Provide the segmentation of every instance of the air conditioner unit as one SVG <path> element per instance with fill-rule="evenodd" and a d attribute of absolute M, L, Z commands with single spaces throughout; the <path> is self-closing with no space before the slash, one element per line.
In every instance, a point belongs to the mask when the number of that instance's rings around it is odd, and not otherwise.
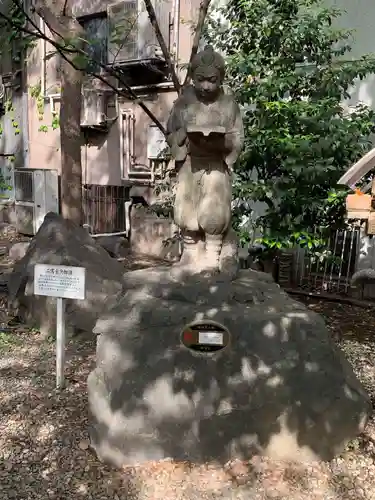
<path fill-rule="evenodd" d="M 138 63 L 146 60 L 153 61 L 164 61 L 160 46 L 157 40 L 154 29 L 152 26 L 143 0 L 126 0 L 108 6 L 107 11 L 109 31 L 108 42 L 108 64 L 115 65 L 124 65 Z M 167 47 L 169 47 L 169 33 L 170 29 L 169 10 L 169 3 L 164 0 L 152 0 L 159 26 Z"/>
<path fill-rule="evenodd" d="M 108 104 L 108 97 L 106 92 L 94 89 L 83 89 L 82 92 L 81 119 L 80 127 L 85 128 L 100 129 L 107 128 L 108 124 L 107 110 Z"/>
<path fill-rule="evenodd" d="M 59 213 L 59 204 L 58 175 L 56 170 L 38 169 L 30 169 L 15 169 L 14 174 L 16 228 L 19 233 L 32 236 L 36 234 L 44 220 L 45 215 L 49 212 Z"/>

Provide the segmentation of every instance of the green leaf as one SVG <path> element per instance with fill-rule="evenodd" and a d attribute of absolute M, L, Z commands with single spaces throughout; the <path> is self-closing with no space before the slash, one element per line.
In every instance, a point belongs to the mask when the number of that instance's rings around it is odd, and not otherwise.
<path fill-rule="evenodd" d="M 233 211 L 234 226 L 239 230 L 242 217 L 247 216 L 262 234 L 261 243 L 274 252 L 298 244 L 318 253 L 323 251 L 329 229 L 345 227 L 345 203 L 346 189 L 337 189 L 336 183 L 343 173 L 372 147 L 370 137 L 375 131 L 375 112 L 363 104 L 356 105 L 349 116 L 342 107 L 342 102 L 350 96 L 350 90 L 357 79 L 362 79 L 375 72 L 375 58 L 372 54 L 355 61 L 344 57 L 350 50 L 350 31 L 337 29 L 335 20 L 341 14 L 337 8 L 329 8 L 314 0 L 230 0 L 218 10 L 220 23 L 211 17 L 207 24 L 205 38 L 225 55 L 227 70 L 226 85 L 232 89 L 244 110 L 245 146 L 235 167 L 234 197 L 239 201 Z M 263 213 L 257 215 L 253 213 L 254 202 L 265 206 Z"/>

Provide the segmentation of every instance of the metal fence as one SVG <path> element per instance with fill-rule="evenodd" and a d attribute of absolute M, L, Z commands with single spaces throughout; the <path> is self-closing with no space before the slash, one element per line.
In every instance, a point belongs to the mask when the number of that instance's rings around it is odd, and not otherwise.
<path fill-rule="evenodd" d="M 358 300 L 375 301 L 375 283 L 353 286 L 351 282 L 353 274 L 360 269 L 375 268 L 375 238 L 366 235 L 363 225 L 358 221 L 350 225 L 347 229 L 333 230 L 324 235 L 314 234 L 314 238 L 322 242 L 316 247 L 311 249 L 305 248 L 296 248 L 282 252 L 274 262 L 273 273 L 275 279 L 286 291 L 295 291 L 307 294 L 336 297 L 347 297 Z"/>
<path fill-rule="evenodd" d="M 315 233 L 313 238 L 320 243 L 313 248 L 296 248 L 287 252 L 282 252 L 278 259 L 277 280 L 282 287 L 298 289 L 314 293 L 320 293 L 342 295 L 349 295 L 352 291 L 351 278 L 355 271 L 358 262 L 360 235 L 360 227 L 354 226 L 347 229 L 331 231 L 326 235 Z"/>
<path fill-rule="evenodd" d="M 284 289 L 319 295 L 327 295 L 341 297 L 349 297 L 366 300 L 375 300 L 375 283 L 358 288 L 351 285 L 351 278 L 356 270 L 366 268 L 375 268 L 375 238 L 366 235 L 360 222 L 355 222 L 344 229 L 327 231 L 323 234 L 315 231 L 313 240 L 320 242 L 312 248 L 297 247 L 280 253 L 273 263 L 266 269 L 261 269 L 267 272 L 272 272 L 275 279 Z M 129 195 L 128 188 L 119 186 L 84 185 L 83 190 L 83 200 L 85 223 L 91 235 L 126 233 L 130 225 L 129 215 L 126 206 L 129 202 Z M 254 267 L 248 259 L 245 257 L 240 259 L 244 267 Z"/>
<path fill-rule="evenodd" d="M 89 185 L 83 185 L 83 206 L 85 225 L 89 230 L 91 235 L 118 233 L 125 232 L 127 228 L 126 208 L 125 203 L 128 198 L 128 188 L 121 186 L 111 186 Z"/>

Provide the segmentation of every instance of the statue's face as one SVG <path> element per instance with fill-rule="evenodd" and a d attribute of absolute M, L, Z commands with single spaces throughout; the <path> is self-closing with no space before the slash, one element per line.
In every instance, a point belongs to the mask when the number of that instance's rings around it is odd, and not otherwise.
<path fill-rule="evenodd" d="M 209 67 L 198 67 L 193 76 L 193 80 L 196 92 L 199 98 L 205 101 L 209 101 L 214 100 L 217 96 L 221 86 L 221 76 L 219 70 L 213 67 L 207 66 Z"/>

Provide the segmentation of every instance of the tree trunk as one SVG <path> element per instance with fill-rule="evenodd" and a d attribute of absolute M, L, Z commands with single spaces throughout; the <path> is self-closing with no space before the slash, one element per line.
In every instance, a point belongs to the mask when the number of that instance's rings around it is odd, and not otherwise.
<path fill-rule="evenodd" d="M 82 139 L 80 123 L 81 101 L 82 71 L 77 71 L 68 61 L 63 59 L 61 69 L 61 96 L 60 119 L 61 161 L 61 205 L 63 217 L 72 221 L 79 225 L 83 225 L 82 188 L 82 174 L 81 151 Z"/>
<path fill-rule="evenodd" d="M 61 83 L 60 116 L 61 175 L 61 209 L 63 217 L 72 221 L 79 225 L 83 225 L 82 188 L 82 172 L 81 153 L 82 137 L 80 124 L 81 104 L 81 90 L 83 78 L 83 72 L 70 64 L 69 60 L 74 61 L 74 54 L 67 53 L 65 59 L 61 57 Z M 42 18 L 51 32 L 56 42 L 61 42 L 61 38 L 76 40 L 82 35 L 83 29 L 71 13 L 71 3 L 66 0 L 35 0 L 34 5 L 35 10 Z"/>
<path fill-rule="evenodd" d="M 182 86 L 184 87 L 188 85 L 190 81 L 191 77 L 190 70 L 191 64 L 194 57 L 197 54 L 201 37 L 202 37 L 205 21 L 210 4 L 212 0 L 201 0 L 198 15 L 198 19 L 197 24 L 195 30 L 193 42 L 189 61 L 188 70 L 184 81 Z"/>

